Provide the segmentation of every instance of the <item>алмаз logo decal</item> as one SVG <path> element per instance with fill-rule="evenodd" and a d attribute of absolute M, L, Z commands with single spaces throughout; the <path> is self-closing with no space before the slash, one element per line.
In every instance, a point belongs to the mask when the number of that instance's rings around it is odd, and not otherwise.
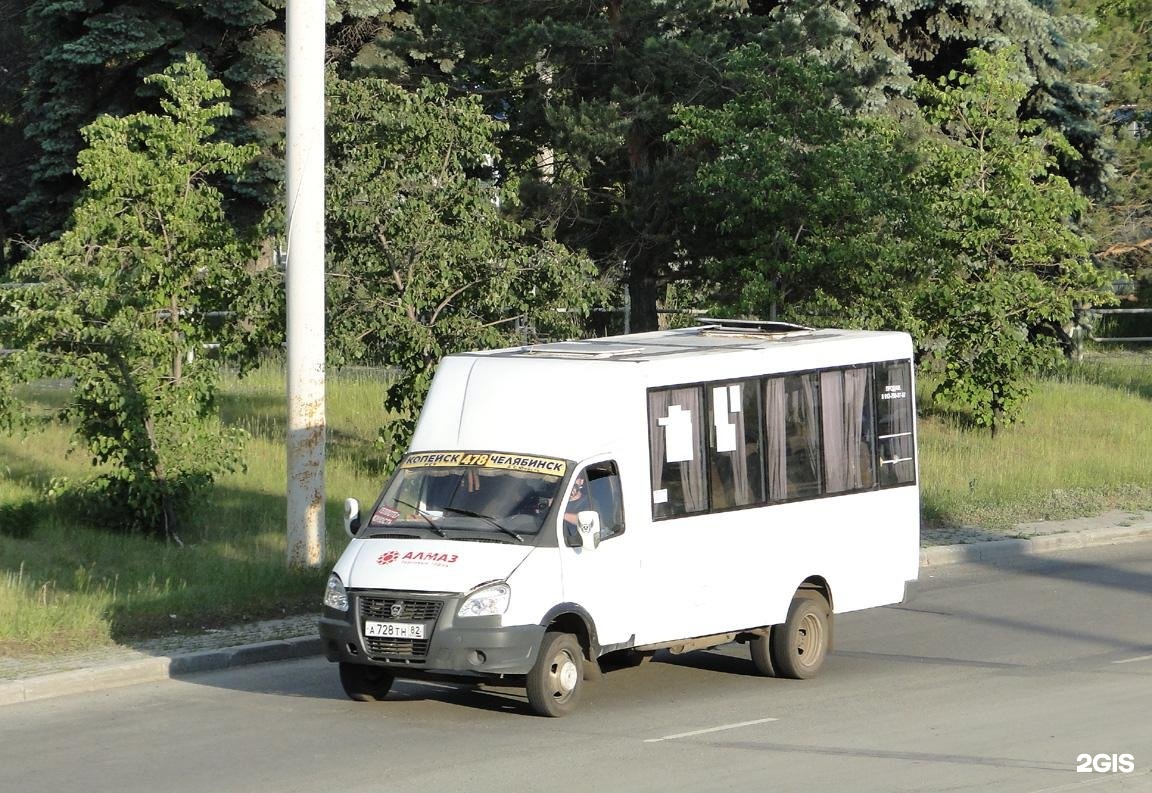
<path fill-rule="evenodd" d="M 443 566 L 454 564 L 460 559 L 456 553 L 444 553 L 409 551 L 402 556 L 397 550 L 390 550 L 377 557 L 377 565 L 387 565 L 399 560 L 407 564 L 417 564 Z"/>

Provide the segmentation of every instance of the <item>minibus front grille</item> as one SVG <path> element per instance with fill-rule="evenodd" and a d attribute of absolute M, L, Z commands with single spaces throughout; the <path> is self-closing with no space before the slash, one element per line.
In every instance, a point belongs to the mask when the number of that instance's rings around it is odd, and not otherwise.
<path fill-rule="evenodd" d="M 358 598 L 361 627 L 367 621 L 394 622 L 424 622 L 426 636 L 422 639 L 362 636 L 365 649 L 372 660 L 399 663 L 422 663 L 427 657 L 431 638 L 443 605 L 441 601 L 406 598 L 399 594 L 389 593 L 385 595 L 362 595 Z"/>
<path fill-rule="evenodd" d="M 361 619 L 387 621 L 397 620 L 406 621 L 430 621 L 435 622 L 438 618 L 442 605 L 440 601 L 414 600 L 398 596 L 361 596 L 360 601 Z M 393 607 L 398 605 L 400 607 L 394 612 Z"/>

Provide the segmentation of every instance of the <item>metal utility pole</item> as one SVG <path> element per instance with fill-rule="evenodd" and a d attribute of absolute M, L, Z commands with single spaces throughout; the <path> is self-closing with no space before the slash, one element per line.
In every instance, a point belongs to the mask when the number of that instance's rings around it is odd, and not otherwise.
<path fill-rule="evenodd" d="M 288 0 L 286 7 L 286 78 L 287 253 L 286 272 L 287 310 L 287 522 L 288 562 L 290 566 L 318 568 L 323 562 L 325 539 L 325 496 L 324 479 L 326 432 L 325 399 L 325 319 L 324 276 L 325 254 L 324 201 L 324 117 L 325 3 L 318 0 Z"/>

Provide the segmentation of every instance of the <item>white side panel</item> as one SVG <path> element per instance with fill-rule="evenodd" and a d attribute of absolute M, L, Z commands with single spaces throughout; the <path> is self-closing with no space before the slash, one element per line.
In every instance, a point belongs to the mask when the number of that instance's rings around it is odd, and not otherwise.
<path fill-rule="evenodd" d="M 830 586 L 836 613 L 899 602 L 907 580 L 916 579 L 918 563 L 918 505 L 915 488 L 899 488 L 841 497 L 663 521 L 650 525 L 650 540 L 644 543 L 643 575 L 648 607 L 637 633 L 637 643 L 646 644 L 780 623 L 785 619 L 792 596 L 803 581 L 817 575 Z"/>

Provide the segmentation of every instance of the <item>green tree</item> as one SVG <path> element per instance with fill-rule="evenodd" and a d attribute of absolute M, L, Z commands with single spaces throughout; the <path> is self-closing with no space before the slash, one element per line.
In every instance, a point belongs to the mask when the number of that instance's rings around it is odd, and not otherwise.
<path fill-rule="evenodd" d="M 733 97 L 719 108 L 681 107 L 675 116 L 681 126 L 668 137 L 679 145 L 682 156 L 698 163 L 686 187 L 685 210 L 698 226 L 716 230 L 692 256 L 706 263 L 718 310 L 765 317 L 857 325 L 914 328 L 916 322 L 906 298 L 913 275 L 916 208 L 904 185 L 913 163 L 900 129 L 886 120 L 851 114 L 836 101 L 833 76 L 823 67 L 796 59 L 771 59 L 758 47 L 750 45 L 733 52 L 725 76 Z"/>
<path fill-rule="evenodd" d="M 494 179 L 497 128 L 475 98 L 450 99 L 445 88 L 426 85 L 413 92 L 380 79 L 329 81 L 328 235 L 329 245 L 329 360 L 335 363 L 381 362 L 394 367 L 398 375 L 386 394 L 385 406 L 396 418 L 382 430 L 382 440 L 395 460 L 406 446 L 439 357 L 462 350 L 513 344 L 524 340 L 523 331 L 546 337 L 574 334 L 582 314 L 602 296 L 591 263 L 554 242 L 540 242 L 536 232 L 516 219 L 516 183 Z"/>
<path fill-rule="evenodd" d="M 139 113 L 124 117 L 102 116 L 82 131 L 89 146 L 79 154 L 79 175 L 86 185 L 66 231 L 57 240 L 39 247 L 13 274 L 27 285 L 0 291 L 5 346 L 23 350 L 0 360 L 0 415 L 11 430 L 22 415 L 14 384 L 42 378 L 61 378 L 72 383 L 71 398 L 61 412 L 101 472 L 86 487 L 107 510 L 103 516 L 110 525 L 177 538 L 180 517 L 192 494 L 238 464 L 243 432 L 221 427 L 213 412 L 215 364 L 200 354 L 205 343 L 219 343 L 225 355 L 242 351 L 260 319 L 245 315 L 257 282 L 267 278 L 252 267 L 257 252 L 254 242 L 237 231 L 226 217 L 217 179 L 240 174 L 258 153 L 255 146 L 238 146 L 216 139 L 216 124 L 231 113 L 224 88 L 194 56 L 146 80 L 161 92 L 162 114 Z M 224 326 L 212 327 L 209 312 L 235 312 Z"/>
<path fill-rule="evenodd" d="M 928 339 L 940 339 L 943 376 L 933 396 L 943 404 L 969 411 L 975 424 L 995 429 L 1014 420 L 1029 389 L 1028 377 L 1060 360 L 1062 328 L 1071 322 L 1076 306 L 1108 302 L 1107 281 L 1088 256 L 1088 242 L 1071 224 L 1087 205 L 1065 178 L 1056 173 L 1058 155 L 1074 156 L 1065 138 L 1036 120 L 1019 120 L 1018 112 L 1027 94 L 1026 73 L 1015 50 L 1006 49 L 994 54 L 977 50 L 965 62 L 969 72 L 951 74 L 937 82 L 921 81 L 917 93 L 933 132 L 921 141 L 923 164 L 916 182 L 936 228 L 927 249 L 935 251 L 928 278 L 922 285 L 921 313 L 929 324 Z"/>

